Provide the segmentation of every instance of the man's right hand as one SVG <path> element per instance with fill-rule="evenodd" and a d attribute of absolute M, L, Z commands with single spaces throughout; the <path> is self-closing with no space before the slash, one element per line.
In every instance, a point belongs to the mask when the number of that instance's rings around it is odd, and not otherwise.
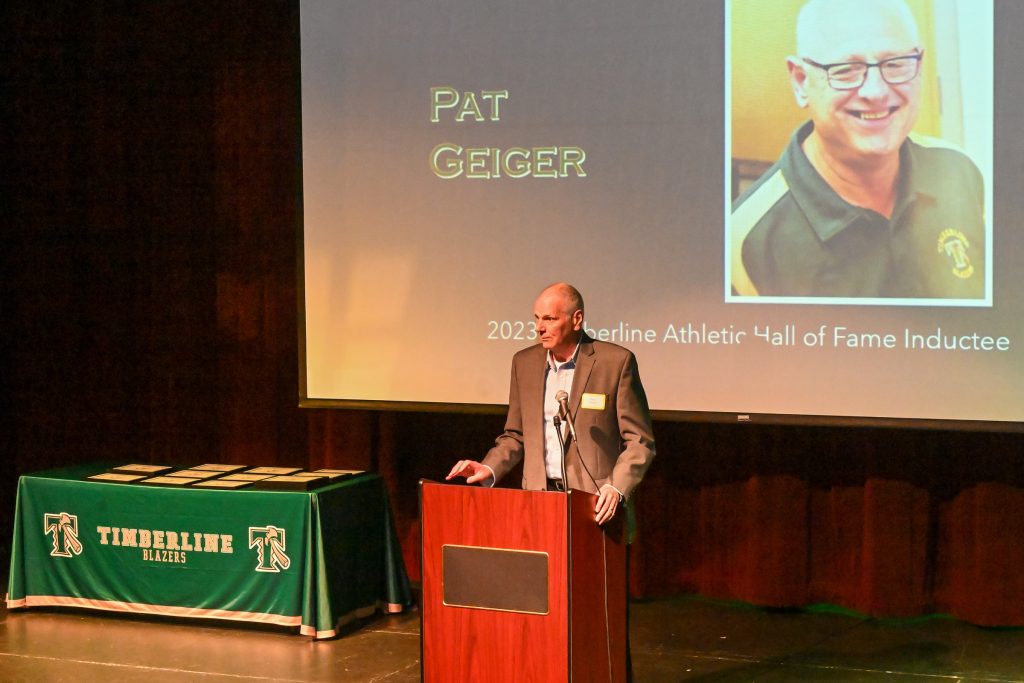
<path fill-rule="evenodd" d="M 446 477 L 446 480 L 450 480 L 456 477 L 465 477 L 467 483 L 478 483 L 490 479 L 493 475 L 492 470 L 479 462 L 471 460 L 459 460 Z"/>

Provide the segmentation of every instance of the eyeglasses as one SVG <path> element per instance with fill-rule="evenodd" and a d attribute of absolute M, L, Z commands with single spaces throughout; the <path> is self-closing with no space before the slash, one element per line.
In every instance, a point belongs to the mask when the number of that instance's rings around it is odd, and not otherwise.
<path fill-rule="evenodd" d="M 808 58 L 802 58 L 805 63 L 825 71 L 830 86 L 837 90 L 852 90 L 860 88 L 864 83 L 870 68 L 877 67 L 881 76 L 886 83 L 893 85 L 906 83 L 916 78 L 920 68 L 920 63 L 924 53 L 919 53 L 886 59 L 875 63 L 861 62 L 847 62 L 827 64 L 821 64 Z"/>

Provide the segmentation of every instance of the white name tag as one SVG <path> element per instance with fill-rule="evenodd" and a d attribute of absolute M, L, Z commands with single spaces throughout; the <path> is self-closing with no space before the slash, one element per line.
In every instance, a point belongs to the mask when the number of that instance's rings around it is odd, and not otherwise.
<path fill-rule="evenodd" d="M 581 401 L 581 409 L 600 410 L 605 410 L 606 398 L 605 394 L 588 393 L 583 393 Z"/>

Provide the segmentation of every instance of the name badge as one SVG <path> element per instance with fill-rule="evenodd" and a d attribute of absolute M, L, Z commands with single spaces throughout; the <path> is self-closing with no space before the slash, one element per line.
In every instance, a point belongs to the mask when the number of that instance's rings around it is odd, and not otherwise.
<path fill-rule="evenodd" d="M 598 410 L 604 410 L 606 405 L 606 397 L 604 394 L 588 393 L 583 393 L 581 401 L 581 409 Z"/>

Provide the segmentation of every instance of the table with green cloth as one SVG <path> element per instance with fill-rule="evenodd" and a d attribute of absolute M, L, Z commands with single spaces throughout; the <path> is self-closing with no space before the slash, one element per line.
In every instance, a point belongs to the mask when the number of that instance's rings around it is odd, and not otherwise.
<path fill-rule="evenodd" d="M 8 608 L 71 607 L 168 616 L 235 620 L 299 628 L 301 634 L 324 638 L 335 636 L 340 625 L 379 610 L 397 613 L 413 603 L 383 481 L 377 474 L 361 474 L 311 491 L 225 490 L 178 488 L 87 481 L 83 478 L 109 470 L 107 465 L 91 464 L 28 474 L 19 479 L 7 600 Z"/>

